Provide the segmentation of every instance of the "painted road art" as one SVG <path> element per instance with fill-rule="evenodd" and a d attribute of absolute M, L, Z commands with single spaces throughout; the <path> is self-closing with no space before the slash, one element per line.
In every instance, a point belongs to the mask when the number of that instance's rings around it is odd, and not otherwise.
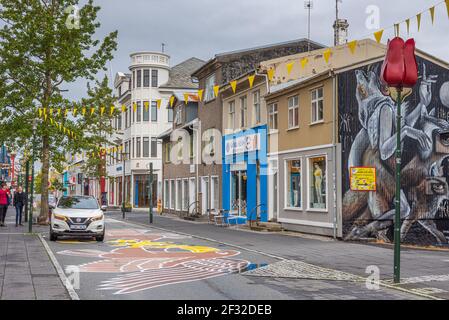
<path fill-rule="evenodd" d="M 107 239 L 105 243 L 113 249 L 106 251 L 86 249 L 66 250 L 57 253 L 63 255 L 100 259 L 77 266 L 80 272 L 117 273 L 122 274 L 102 282 L 99 287 L 100 290 L 115 290 L 114 294 L 128 294 L 177 283 L 192 282 L 239 272 L 249 265 L 248 261 L 234 258 L 241 254 L 237 250 L 223 250 L 206 246 L 191 245 L 172 242 L 192 237 L 171 233 L 156 233 L 150 230 L 130 229 L 118 229 L 107 231 Z"/>

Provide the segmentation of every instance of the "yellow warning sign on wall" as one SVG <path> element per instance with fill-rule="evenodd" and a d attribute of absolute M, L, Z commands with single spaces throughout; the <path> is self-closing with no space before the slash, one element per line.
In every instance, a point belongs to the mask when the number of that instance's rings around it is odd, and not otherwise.
<path fill-rule="evenodd" d="M 354 191 L 376 191 L 376 169 L 373 167 L 350 167 L 350 189 Z"/>

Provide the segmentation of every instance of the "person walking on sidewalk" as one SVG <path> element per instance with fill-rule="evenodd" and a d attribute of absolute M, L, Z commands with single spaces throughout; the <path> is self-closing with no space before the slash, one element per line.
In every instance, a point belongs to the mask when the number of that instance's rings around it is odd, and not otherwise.
<path fill-rule="evenodd" d="M 2 183 L 2 187 L 0 190 L 0 227 L 5 227 L 5 219 L 7 210 L 10 203 L 10 192 L 7 187 L 6 183 Z"/>
<path fill-rule="evenodd" d="M 21 186 L 19 186 L 14 194 L 13 201 L 13 206 L 15 207 L 16 211 L 16 228 L 18 225 L 22 226 L 22 218 L 23 208 L 26 202 L 26 196 L 24 192 L 23 191 Z"/>

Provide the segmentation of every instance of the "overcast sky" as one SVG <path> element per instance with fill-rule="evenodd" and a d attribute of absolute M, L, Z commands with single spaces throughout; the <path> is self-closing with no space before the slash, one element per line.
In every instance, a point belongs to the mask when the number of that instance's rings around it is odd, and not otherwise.
<path fill-rule="evenodd" d="M 304 8 L 304 0 L 118 0 L 95 0 L 95 4 L 100 6 L 99 20 L 101 24 L 96 37 L 102 37 L 111 31 L 118 30 L 118 49 L 113 60 L 110 64 L 108 74 L 114 76 L 117 71 L 128 72 L 130 52 L 146 50 L 160 51 L 162 42 L 166 43 L 166 51 L 171 57 L 171 66 L 193 56 L 207 60 L 217 53 L 307 37 L 307 12 Z M 349 19 L 349 39 L 361 39 L 377 30 L 368 30 L 364 22 L 368 19 L 367 6 L 374 5 L 380 9 L 380 28 L 388 27 L 436 4 L 441 0 L 343 0 L 340 4 L 340 18 Z M 436 8 L 435 25 L 431 25 L 429 12 L 423 14 L 420 33 L 416 32 L 416 20 L 412 19 L 411 32 L 410 36 L 415 38 L 419 48 L 449 62 L 449 21 L 444 3 Z M 314 0 L 311 15 L 311 39 L 328 46 L 333 45 L 333 31 L 332 27 L 335 17 L 335 0 Z M 70 90 L 69 96 L 74 99 L 78 99 L 85 94 L 85 81 L 80 81 L 68 86 Z M 385 31 L 383 40 L 393 36 L 393 28 Z M 402 37 L 406 37 L 405 24 L 401 24 Z"/>

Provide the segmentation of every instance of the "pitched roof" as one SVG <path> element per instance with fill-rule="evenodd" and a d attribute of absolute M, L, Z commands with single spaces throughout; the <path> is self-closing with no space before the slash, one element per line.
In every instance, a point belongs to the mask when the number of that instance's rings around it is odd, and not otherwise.
<path fill-rule="evenodd" d="M 192 57 L 172 67 L 169 74 L 169 80 L 164 84 L 160 87 L 167 88 L 177 88 L 194 89 L 198 88 L 198 84 L 193 82 L 191 78 L 191 73 L 201 67 L 204 63 L 206 62 L 202 60 L 194 57 Z"/>

